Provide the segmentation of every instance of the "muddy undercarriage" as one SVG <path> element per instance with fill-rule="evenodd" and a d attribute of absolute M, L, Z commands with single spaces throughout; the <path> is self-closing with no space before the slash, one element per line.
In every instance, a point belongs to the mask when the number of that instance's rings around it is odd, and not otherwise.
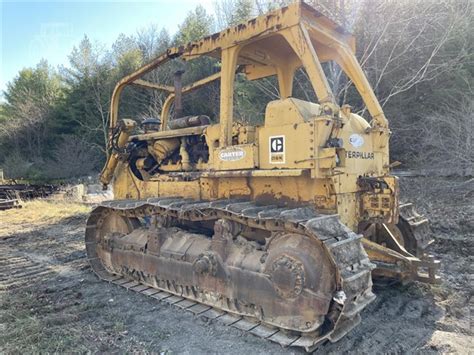
<path fill-rule="evenodd" d="M 245 319 L 255 325 L 275 330 L 279 335 L 269 339 L 289 345 L 312 349 L 324 340 L 336 341 L 360 322 L 359 312 L 376 297 L 372 293 L 371 270 L 375 267 L 369 260 L 360 241 L 361 237 L 344 226 L 336 215 L 320 215 L 311 207 L 294 208 L 270 208 L 250 202 L 226 200 L 210 202 L 198 202 L 173 198 L 158 198 L 145 201 L 118 201 L 106 203 L 94 210 L 88 222 L 86 237 L 88 256 L 95 272 L 102 278 L 108 280 L 123 276 L 144 284 Z M 268 236 L 262 241 L 250 240 L 244 235 L 265 230 Z M 210 231 L 206 226 L 214 226 Z"/>

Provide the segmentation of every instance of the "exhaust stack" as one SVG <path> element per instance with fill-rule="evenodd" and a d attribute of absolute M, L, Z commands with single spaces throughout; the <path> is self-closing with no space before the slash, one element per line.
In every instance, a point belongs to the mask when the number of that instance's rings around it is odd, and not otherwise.
<path fill-rule="evenodd" d="M 174 105 L 174 119 L 176 119 L 182 117 L 183 113 L 182 98 L 182 75 L 184 72 L 184 70 L 179 70 L 174 73 L 174 88 L 175 92 Z"/>

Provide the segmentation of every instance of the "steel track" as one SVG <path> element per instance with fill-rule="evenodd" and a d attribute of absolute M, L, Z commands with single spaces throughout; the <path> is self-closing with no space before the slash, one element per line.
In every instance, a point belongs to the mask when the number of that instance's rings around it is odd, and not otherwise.
<path fill-rule="evenodd" d="M 360 313 L 375 297 L 372 290 L 371 270 L 375 267 L 369 260 L 360 241 L 361 237 L 342 224 L 337 215 L 324 215 L 310 207 L 290 208 L 282 208 L 275 206 L 261 206 L 249 201 L 235 200 L 219 200 L 207 202 L 178 198 L 169 197 L 165 198 L 152 198 L 145 200 L 128 200 L 104 202 L 92 212 L 88 220 L 86 231 L 86 244 L 89 262 L 98 276 L 102 279 L 173 305 L 191 312 L 198 316 L 218 320 L 223 323 L 285 346 L 303 347 L 310 352 L 326 341 L 336 342 L 360 322 Z M 105 269 L 95 253 L 96 239 L 95 235 L 105 214 L 112 211 L 125 217 L 134 218 L 157 215 L 188 221 L 197 221 L 227 219 L 249 226 L 275 232 L 300 233 L 318 239 L 327 252 L 336 268 L 338 289 L 344 297 L 338 301 L 333 311 L 338 312 L 337 319 L 330 329 L 321 334 L 307 334 L 270 326 L 263 320 L 217 309 L 209 305 L 201 304 L 190 298 L 185 291 L 186 287 L 156 289 L 142 280 L 132 279 L 127 275 L 113 275 Z"/>

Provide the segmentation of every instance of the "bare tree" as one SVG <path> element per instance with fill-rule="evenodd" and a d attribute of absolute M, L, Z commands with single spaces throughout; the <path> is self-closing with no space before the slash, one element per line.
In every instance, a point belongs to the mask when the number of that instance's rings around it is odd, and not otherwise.
<path fill-rule="evenodd" d="M 439 111 L 426 116 L 421 122 L 421 131 L 419 135 L 419 146 L 417 150 L 417 159 L 418 165 L 431 172 L 439 173 L 445 175 L 458 175 L 473 176 L 474 159 L 472 152 L 472 140 L 474 128 L 474 103 L 472 99 L 474 92 L 471 91 L 459 98 L 453 100 L 451 105 L 444 105 Z"/>
<path fill-rule="evenodd" d="M 367 28 L 365 35 L 368 40 L 361 56 L 361 63 L 368 73 L 375 91 L 382 94 L 381 102 L 384 107 L 392 98 L 413 88 L 421 83 L 434 80 L 447 72 L 455 71 L 473 56 L 468 52 L 469 40 L 465 34 L 469 27 L 471 3 L 467 1 L 460 1 L 456 3 L 449 1 L 436 2 L 432 1 L 396 2 L 384 1 L 374 10 L 381 15 L 373 17 L 378 20 Z M 458 45 L 447 53 L 444 49 L 455 40 Z M 382 29 L 377 32 L 373 26 Z"/>

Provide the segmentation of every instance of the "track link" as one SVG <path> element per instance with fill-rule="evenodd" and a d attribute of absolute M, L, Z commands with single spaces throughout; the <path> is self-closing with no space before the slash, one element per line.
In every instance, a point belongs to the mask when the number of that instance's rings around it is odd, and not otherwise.
<path fill-rule="evenodd" d="M 369 260 L 360 241 L 361 237 L 342 224 L 338 216 L 320 214 L 313 207 L 285 208 L 274 206 L 262 206 L 250 201 L 226 199 L 207 202 L 171 197 L 142 200 L 125 200 L 104 202 L 94 210 L 88 220 L 86 230 L 86 245 L 89 261 L 96 274 L 102 279 L 189 311 L 201 317 L 218 320 L 223 323 L 285 346 L 303 347 L 310 352 L 326 341 L 336 342 L 360 322 L 360 312 L 376 297 L 372 292 L 371 270 L 375 267 Z M 316 239 L 322 243 L 337 271 L 337 292 L 333 299 L 330 312 L 336 313 L 335 320 L 328 329 L 317 335 L 282 329 L 268 324 L 255 317 L 243 317 L 237 313 L 217 309 L 188 298 L 187 287 L 169 287 L 157 289 L 139 279 L 132 279 L 127 276 L 111 274 L 104 268 L 95 251 L 96 233 L 104 214 L 111 211 L 129 218 L 143 218 L 151 216 L 159 216 L 187 221 L 211 221 L 221 219 L 231 220 L 242 225 L 274 232 L 299 233 Z"/>
<path fill-rule="evenodd" d="M 399 205 L 399 213 L 400 217 L 397 225 L 401 231 L 404 237 L 405 247 L 409 252 L 418 257 L 423 257 L 426 249 L 434 240 L 431 235 L 428 219 L 421 215 L 415 210 L 415 206 L 411 203 L 404 203 Z"/>

